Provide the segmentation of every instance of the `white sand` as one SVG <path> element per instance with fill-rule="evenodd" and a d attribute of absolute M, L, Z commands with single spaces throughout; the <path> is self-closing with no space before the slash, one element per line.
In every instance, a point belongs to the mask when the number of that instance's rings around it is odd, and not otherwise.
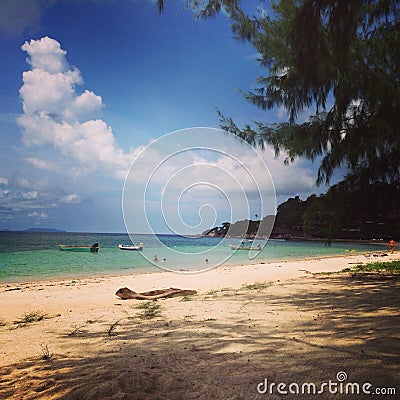
<path fill-rule="evenodd" d="M 399 280 L 360 280 L 341 275 L 313 276 L 309 272 L 338 271 L 358 263 L 388 260 L 400 258 L 400 254 L 368 259 L 360 253 L 343 257 L 277 262 L 265 264 L 221 267 L 195 275 L 164 272 L 149 274 L 86 278 L 76 282 L 64 281 L 7 284 L 0 285 L 0 319 L 7 325 L 0 327 L 0 398 L 48 398 L 205 399 L 257 398 L 256 386 L 265 377 L 273 381 L 300 382 L 304 380 L 320 382 L 335 378 L 337 372 L 345 370 L 353 381 L 369 381 L 376 385 L 395 386 L 399 381 Z M 187 301 L 177 298 L 158 301 L 162 312 L 157 318 L 147 320 L 139 318 L 137 306 L 144 303 L 137 300 L 122 301 L 115 296 L 116 289 L 126 286 L 137 292 L 172 287 L 197 290 L 198 294 Z M 44 320 L 17 328 L 13 321 L 34 310 L 47 315 Z M 42 360 L 46 345 L 51 355 L 50 360 Z M 265 284 L 251 288 L 242 286 L 256 282 Z M 267 398 L 283 398 L 273 394 Z"/>
<path fill-rule="evenodd" d="M 396 254 L 383 258 L 365 258 L 363 254 L 356 254 L 340 257 L 330 257 L 276 262 L 261 264 L 233 266 L 221 266 L 199 274 L 163 272 L 144 274 L 134 274 L 114 276 L 104 276 L 71 280 L 63 280 L 0 284 L 0 316 L 7 320 L 16 318 L 28 310 L 39 308 L 51 313 L 62 313 L 73 309 L 80 312 L 97 307 L 111 306 L 116 300 L 114 294 L 119 287 L 127 287 L 137 292 L 173 287 L 193 289 L 200 291 L 216 290 L 229 287 L 238 289 L 241 285 L 257 282 L 273 282 L 293 279 L 304 276 L 310 273 L 339 271 L 354 264 L 378 261 L 386 261 L 397 258 Z"/>

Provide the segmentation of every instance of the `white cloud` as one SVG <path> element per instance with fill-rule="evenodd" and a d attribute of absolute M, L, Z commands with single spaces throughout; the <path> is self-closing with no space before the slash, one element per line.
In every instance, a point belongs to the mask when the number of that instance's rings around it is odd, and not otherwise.
<path fill-rule="evenodd" d="M 59 167 L 54 163 L 50 161 L 43 160 L 39 158 L 35 157 L 27 157 L 26 159 L 25 157 L 25 162 L 33 166 L 38 169 L 53 171 L 55 171 L 59 170 Z"/>
<path fill-rule="evenodd" d="M 45 212 L 41 212 L 39 213 L 36 211 L 32 213 L 27 214 L 29 215 L 27 216 L 32 218 L 39 219 L 47 219 L 48 217 L 48 216 Z"/>
<path fill-rule="evenodd" d="M 99 118 L 103 105 L 101 97 L 88 90 L 79 93 L 76 86 L 84 84 L 80 71 L 76 68 L 69 65 L 66 58 L 66 53 L 57 41 L 48 37 L 44 37 L 39 40 L 32 40 L 23 44 L 22 49 L 28 53 L 28 62 L 32 69 L 23 73 L 23 85 L 20 90 L 23 106 L 24 114 L 17 120 L 22 129 L 23 136 L 22 141 L 26 146 L 51 145 L 67 157 L 78 163 L 77 167 L 80 171 L 91 172 L 100 171 L 108 175 L 119 179 L 123 179 L 138 150 L 133 150 L 129 153 L 125 153 L 117 144 L 111 127 Z M 47 165 L 33 158 L 26 160 L 39 168 L 44 169 Z"/>
<path fill-rule="evenodd" d="M 61 48 L 60 43 L 48 37 L 44 37 L 39 40 L 31 40 L 30 42 L 26 42 L 22 45 L 21 49 L 27 52 L 30 57 L 27 61 L 31 65 L 34 70 L 37 69 L 51 73 L 68 72 L 69 68 L 68 64 L 66 61 L 65 56 L 67 52 Z"/>
<path fill-rule="evenodd" d="M 38 192 L 36 191 L 30 191 L 32 192 L 28 192 L 22 193 L 22 198 L 28 200 L 30 200 L 37 199 L 38 195 Z"/>
<path fill-rule="evenodd" d="M 278 106 L 276 110 L 276 116 L 281 120 L 286 120 L 288 117 L 288 110 L 283 106 Z"/>
<path fill-rule="evenodd" d="M 61 203 L 70 204 L 77 204 L 81 203 L 82 199 L 81 198 L 78 194 L 74 193 L 75 194 L 70 194 L 62 197 L 60 200 Z"/>
<path fill-rule="evenodd" d="M 26 114 L 36 114 L 43 113 L 47 115 L 61 119 L 66 116 L 74 118 L 73 113 L 67 108 L 73 105 L 74 97 L 74 85 L 82 83 L 80 72 L 77 70 L 64 72 L 52 73 L 42 69 L 36 68 L 32 70 L 23 72 L 23 85 L 20 90 L 20 94 L 23 100 L 23 109 Z"/>
<path fill-rule="evenodd" d="M 162 187 L 170 180 L 174 183 L 168 187 L 181 190 L 195 182 L 206 182 L 221 189 L 230 196 L 243 190 L 247 193 L 259 191 L 265 194 L 271 193 L 274 189 L 278 195 L 289 195 L 312 192 L 315 188 L 315 178 L 312 170 L 304 167 L 302 161 L 296 161 L 288 165 L 283 165 L 286 155 L 283 151 L 279 157 L 275 157 L 274 150 L 268 147 L 264 151 L 251 149 L 233 141 L 225 149 L 225 154 L 216 152 L 212 150 L 208 152 L 195 150 L 191 151 L 179 152 L 171 157 L 167 156 L 156 146 L 148 147 L 140 157 L 129 176 L 129 180 L 142 184 L 150 183 L 149 188 Z M 214 191 L 209 184 L 209 189 L 202 188 L 203 197 L 207 197 L 207 192 Z M 212 149 L 212 143 L 208 143 Z"/>
<path fill-rule="evenodd" d="M 45 209 L 53 209 L 58 208 L 66 204 L 75 205 L 81 203 L 82 199 L 80 195 L 76 193 L 66 193 L 56 187 L 47 184 L 41 180 L 37 182 L 33 183 L 22 177 L 14 177 L 10 179 L 2 178 L 3 180 L 8 182 L 7 189 L 0 189 L 0 215 L 6 213 L 10 214 L 23 212 L 32 213 L 32 210 Z"/>
<path fill-rule="evenodd" d="M 300 159 L 288 165 L 284 165 L 284 159 L 288 156 L 282 151 L 279 157 L 275 157 L 274 150 L 268 146 L 264 151 L 257 150 L 261 158 L 263 159 L 269 170 L 273 179 L 277 195 L 291 195 L 303 193 L 310 193 L 316 189 L 314 172 L 310 169 L 303 166 L 303 163 Z"/>
<path fill-rule="evenodd" d="M 4 185 L 8 185 L 8 179 L 3 177 L 0 177 L 0 184 Z"/>

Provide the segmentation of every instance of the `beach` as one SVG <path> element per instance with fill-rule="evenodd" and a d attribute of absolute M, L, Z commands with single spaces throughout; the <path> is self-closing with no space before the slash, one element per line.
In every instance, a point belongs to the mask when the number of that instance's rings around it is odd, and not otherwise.
<path fill-rule="evenodd" d="M 367 394 L 353 395 L 329 392 L 327 382 L 346 383 L 371 384 L 370 390 L 385 389 L 387 394 L 378 398 L 397 398 L 387 390 L 394 387 L 399 394 L 400 339 L 399 335 L 400 313 L 399 280 L 395 277 L 355 277 L 348 273 L 334 273 L 361 263 L 399 259 L 400 254 L 396 253 L 383 258 L 365 258 L 363 254 L 350 254 L 345 256 L 271 262 L 251 265 L 221 266 L 199 274 L 161 272 L 45 281 L 6 283 L 0 284 L 0 370 L 1 376 L 0 399 L 195 399 L 310 398 L 310 395 L 292 393 L 305 382 L 312 383 L 323 392 L 322 398 L 368 398 Z M 148 302 L 139 300 L 121 300 L 114 293 L 123 286 L 139 292 L 173 287 L 198 291 L 195 295 Z M 29 314 L 40 317 L 38 322 L 24 321 L 22 317 Z M 287 394 L 277 390 L 277 383 L 286 383 Z M 314 274 L 319 272 L 332 272 L 332 274 Z M 342 380 L 341 371 L 348 376 Z"/>

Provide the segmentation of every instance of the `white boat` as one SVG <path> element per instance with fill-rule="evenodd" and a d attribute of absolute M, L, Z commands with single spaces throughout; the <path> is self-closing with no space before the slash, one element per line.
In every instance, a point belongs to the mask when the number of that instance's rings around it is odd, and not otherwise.
<path fill-rule="evenodd" d="M 120 244 L 118 245 L 119 249 L 124 250 L 136 251 L 140 251 L 143 250 L 143 246 L 144 247 L 143 243 L 140 243 L 139 246 L 129 245 Z"/>

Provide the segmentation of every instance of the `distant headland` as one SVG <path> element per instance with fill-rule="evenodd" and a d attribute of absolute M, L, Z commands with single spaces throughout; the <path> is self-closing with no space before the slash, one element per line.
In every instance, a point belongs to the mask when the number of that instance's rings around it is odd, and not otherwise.
<path fill-rule="evenodd" d="M 387 185 L 370 185 L 368 193 L 361 193 L 357 192 L 358 196 L 340 197 L 342 194 L 340 190 L 334 187 L 328 194 L 319 196 L 311 195 L 305 200 L 301 200 L 299 196 L 289 199 L 278 206 L 276 216 L 268 215 L 260 220 L 247 220 L 237 221 L 233 223 L 225 222 L 220 226 L 215 227 L 203 232 L 203 236 L 220 237 L 245 237 L 249 239 L 268 237 L 290 240 L 324 240 L 328 241 L 341 240 L 356 240 L 379 241 L 393 239 L 400 240 L 400 212 L 397 205 L 400 204 L 400 189 Z"/>
<path fill-rule="evenodd" d="M 67 231 L 64 230 L 61 230 L 53 228 L 46 228 L 48 227 L 40 228 L 36 227 L 32 227 L 24 230 L 16 230 L 4 229 L 0 229 L 0 232 L 58 232 L 62 233 Z"/>

